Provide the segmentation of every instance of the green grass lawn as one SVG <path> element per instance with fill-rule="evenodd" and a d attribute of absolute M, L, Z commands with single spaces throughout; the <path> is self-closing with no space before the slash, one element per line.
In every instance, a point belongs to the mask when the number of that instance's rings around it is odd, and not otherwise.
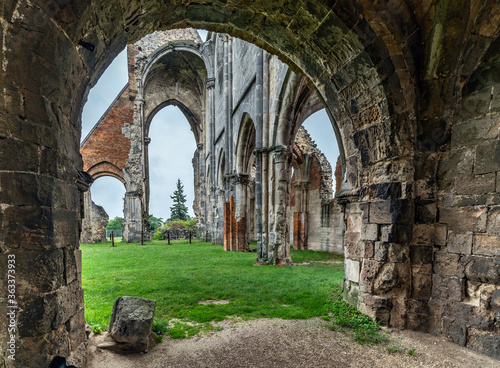
<path fill-rule="evenodd" d="M 117 243 L 117 247 L 110 247 L 110 242 L 98 244 L 82 244 L 83 262 L 82 280 L 85 296 L 85 314 L 87 322 L 95 326 L 99 325 L 104 329 L 108 325 L 114 301 L 118 296 L 139 296 L 156 300 L 155 326 L 164 326 L 172 319 L 202 324 L 205 329 L 210 328 L 209 322 L 235 317 L 243 318 L 276 317 L 288 319 L 300 319 L 327 315 L 332 292 L 341 282 L 344 272 L 342 263 L 313 263 L 309 265 L 280 267 L 266 266 L 255 266 L 256 253 L 224 252 L 222 247 L 202 242 L 173 241 L 171 246 L 164 241 L 154 241 L 144 246 L 136 244 Z M 312 260 L 325 260 L 337 257 L 327 253 L 292 250 L 292 260 L 300 263 Z M 198 302 L 207 300 L 229 300 L 228 304 L 215 304 L 203 305 Z"/>

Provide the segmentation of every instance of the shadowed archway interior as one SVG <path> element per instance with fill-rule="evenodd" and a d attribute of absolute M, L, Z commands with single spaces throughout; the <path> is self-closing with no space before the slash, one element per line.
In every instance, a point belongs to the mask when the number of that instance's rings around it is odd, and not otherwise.
<path fill-rule="evenodd" d="M 239 129 L 230 113 L 239 96 L 230 93 L 230 83 L 237 75 L 230 67 L 237 40 L 223 34 L 241 38 L 263 49 L 252 54 L 255 106 L 255 223 L 261 264 L 286 263 L 288 187 L 291 151 L 284 141 L 273 142 L 275 125 L 269 118 L 277 106 L 264 103 L 273 91 L 268 77 L 280 58 L 295 74 L 306 76 L 336 127 L 344 149 L 345 183 L 336 200 L 343 206 L 346 220 L 344 297 L 366 313 L 393 327 L 416 329 L 447 336 L 453 341 L 498 358 L 498 318 L 500 266 L 498 222 L 499 206 L 500 143 L 497 126 L 499 107 L 497 79 L 490 71 L 495 70 L 500 6 L 494 0 L 453 2 L 440 1 L 410 2 L 399 0 L 375 3 L 367 0 L 312 1 L 200 1 L 73 0 L 5 1 L 1 10 L 0 145 L 2 190 L 0 260 L 6 265 L 8 255 L 15 255 L 19 309 L 17 336 L 23 347 L 16 354 L 16 365 L 46 367 L 54 355 L 64 356 L 79 365 L 84 361 L 86 342 L 80 273 L 81 257 L 78 245 L 81 222 L 80 205 L 87 183 L 80 151 L 80 116 L 88 91 L 120 50 L 154 31 L 190 27 L 222 33 L 208 46 L 219 62 L 209 67 L 203 90 L 214 120 L 201 126 L 210 127 L 222 122 L 219 130 L 208 133 L 206 142 L 232 142 Z M 206 188 L 216 204 L 216 192 L 223 189 L 224 204 L 231 203 L 235 152 L 230 150 L 208 156 L 212 170 L 200 170 L 214 176 L 208 183 L 217 183 L 223 161 L 224 187 Z M 143 148 L 144 101 L 139 88 L 144 81 L 135 80 L 129 90 L 133 123 L 120 133 L 130 140 L 135 134 L 140 145 L 121 146 L 125 153 Z M 127 186 L 126 204 L 139 213 L 145 213 L 143 186 Z M 124 180 L 139 174 L 140 161 L 122 170 Z M 145 225 L 135 218 L 130 220 L 130 234 Z M 282 99 L 294 101 L 291 89 Z M 5 313 L 1 314 L 0 325 L 6 326 Z M 0 344 L 6 346 L 6 335 L 0 335 Z M 210 152 L 200 146 L 197 153 Z M 37 275 L 30 272 L 36 263 Z"/>

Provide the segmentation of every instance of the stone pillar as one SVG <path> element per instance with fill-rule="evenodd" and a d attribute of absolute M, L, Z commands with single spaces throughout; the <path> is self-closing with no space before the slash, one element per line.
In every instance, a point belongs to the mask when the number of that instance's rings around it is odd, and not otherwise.
<path fill-rule="evenodd" d="M 80 243 L 90 243 L 92 238 L 91 214 L 92 210 L 92 201 L 91 197 L 90 190 L 83 193 L 83 215 L 81 221 L 81 228 Z"/>
<path fill-rule="evenodd" d="M 300 250 L 306 250 L 308 247 L 308 199 L 310 183 L 308 182 L 296 182 L 293 183 L 295 190 L 296 202 L 296 206 L 298 211 L 295 211 L 293 215 L 293 244 L 295 249 Z"/>
<path fill-rule="evenodd" d="M 90 190 L 83 193 L 84 213 L 82 220 L 82 230 L 80 238 L 80 243 L 94 243 L 105 242 L 107 241 L 106 234 L 106 228 L 109 218 L 103 207 L 96 205 L 91 198 Z"/>
<path fill-rule="evenodd" d="M 123 241 L 130 243 L 136 243 L 141 241 L 141 234 L 143 229 L 142 212 L 142 193 L 139 191 L 131 191 L 127 190 L 125 194 L 124 205 L 124 222 Z"/>
<path fill-rule="evenodd" d="M 249 195 L 249 175 L 245 173 L 240 173 L 235 176 L 236 203 L 235 210 L 236 234 L 236 251 L 249 251 L 249 238 L 247 222 L 248 222 L 248 212 L 247 203 Z"/>
<path fill-rule="evenodd" d="M 275 196 L 274 215 L 274 220 L 273 227 L 270 234 L 270 246 L 273 250 L 274 264 L 291 264 L 290 252 L 289 233 L 287 214 L 287 209 L 289 205 L 289 183 L 290 179 L 289 170 L 289 163 L 290 153 L 286 146 L 276 146 L 273 151 L 274 167 L 274 175 L 276 182 L 275 193 L 270 194 Z"/>
<path fill-rule="evenodd" d="M 411 235 L 412 211 L 411 202 L 405 198 L 401 198 L 401 190 L 385 190 L 381 186 L 385 187 L 398 184 L 379 184 L 378 193 L 382 194 L 380 199 L 369 202 L 360 202 L 358 197 L 350 197 L 342 196 L 337 198 L 340 204 L 344 205 L 346 223 L 345 242 L 345 263 L 344 296 L 347 301 L 356 306 L 363 312 L 372 317 L 376 317 L 385 324 L 398 328 L 407 328 L 408 299 L 411 291 L 410 268 L 410 248 L 409 243 Z M 398 198 L 386 198 L 389 191 L 393 196 Z"/>

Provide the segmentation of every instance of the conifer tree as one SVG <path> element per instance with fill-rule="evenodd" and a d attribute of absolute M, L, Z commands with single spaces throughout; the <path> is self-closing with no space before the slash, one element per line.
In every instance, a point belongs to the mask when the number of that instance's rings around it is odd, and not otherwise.
<path fill-rule="evenodd" d="M 186 196 L 184 195 L 183 186 L 179 178 L 177 184 L 177 188 L 174 192 L 172 196 L 170 196 L 173 201 L 172 207 L 170 207 L 171 215 L 168 221 L 181 220 L 187 221 L 191 218 L 188 214 L 188 209 L 185 204 L 186 200 Z"/>

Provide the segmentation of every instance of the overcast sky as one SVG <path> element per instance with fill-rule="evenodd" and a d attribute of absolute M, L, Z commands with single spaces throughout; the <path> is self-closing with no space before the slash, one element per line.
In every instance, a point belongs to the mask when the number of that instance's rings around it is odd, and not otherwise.
<path fill-rule="evenodd" d="M 150 213 L 165 220 L 170 217 L 170 208 L 172 201 L 170 197 L 176 188 L 177 179 L 180 178 L 183 183 L 190 215 L 194 216 L 192 205 L 194 198 L 194 193 L 192 160 L 196 146 L 195 139 L 188 122 L 184 115 L 177 107 L 169 106 L 157 113 L 151 124 L 150 132 L 151 142 L 149 146 L 150 181 Z M 82 114 L 82 140 L 83 140 L 127 82 L 128 74 L 127 70 L 126 49 L 119 54 L 101 77 L 96 85 L 90 92 Z M 118 216 L 123 217 L 123 200 L 125 193 L 125 189 L 122 183 L 116 179 L 109 177 L 101 177 L 92 184 L 91 191 L 93 201 L 97 204 L 103 206 L 111 219 Z M 309 117 L 303 124 L 319 148 L 326 156 L 332 165 L 333 171 L 338 155 L 338 149 L 333 129 L 324 109 Z M 202 40 L 206 38 L 205 32 L 202 36 Z"/>

